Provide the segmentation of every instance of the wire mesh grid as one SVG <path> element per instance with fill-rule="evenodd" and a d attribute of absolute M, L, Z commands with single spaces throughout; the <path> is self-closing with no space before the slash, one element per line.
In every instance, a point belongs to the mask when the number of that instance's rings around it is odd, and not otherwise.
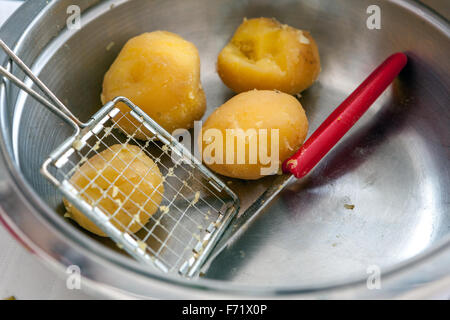
<path fill-rule="evenodd" d="M 150 263 L 165 272 L 177 272 L 183 275 L 193 276 L 198 270 L 220 235 L 237 209 L 237 198 L 226 186 L 205 168 L 180 144 L 138 108 L 125 100 L 118 100 L 111 106 L 105 105 L 107 113 L 101 110 L 101 117 L 97 119 L 62 149 L 57 151 L 48 168 L 53 180 L 58 183 L 65 197 L 66 207 L 72 208 L 71 213 L 82 212 L 121 247 L 138 260 Z"/>

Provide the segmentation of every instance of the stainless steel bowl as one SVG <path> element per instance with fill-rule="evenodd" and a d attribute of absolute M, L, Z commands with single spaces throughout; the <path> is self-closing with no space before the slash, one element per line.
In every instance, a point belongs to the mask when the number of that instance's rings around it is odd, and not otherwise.
<path fill-rule="evenodd" d="M 63 123 L 32 100 L 7 83 L 1 84 L 0 191 L 1 218 L 12 233 L 46 263 L 62 273 L 72 263 L 80 266 L 84 277 L 84 287 L 109 296 L 216 298 L 233 297 L 356 298 L 396 297 L 414 294 L 416 288 L 450 291 L 449 119 L 450 29 L 445 20 L 414 1 L 402 0 L 380 1 L 382 24 L 380 30 L 369 30 L 366 25 L 370 0 L 250 1 L 191 0 L 187 1 L 100 1 L 90 0 L 78 1 L 82 11 L 80 30 L 66 30 L 67 8 L 74 0 L 53 1 L 33 0 L 24 4 L 0 31 L 0 35 L 48 85 L 82 120 L 100 107 L 99 97 L 103 75 L 126 40 L 142 32 L 163 29 L 175 32 L 196 44 L 201 54 L 202 80 L 207 96 L 208 114 L 233 94 L 221 82 L 215 71 L 215 61 L 218 53 L 244 17 L 269 16 L 298 28 L 310 30 L 320 48 L 323 71 L 318 82 L 301 97 L 313 130 L 357 85 L 379 63 L 394 51 L 406 51 L 410 59 L 407 69 L 360 122 L 318 167 L 304 181 L 294 181 L 275 199 L 256 208 L 256 219 L 217 256 L 202 279 L 190 281 L 151 272 L 115 250 L 109 242 L 91 236 L 63 219 L 60 194 L 38 173 L 42 160 L 70 133 Z M 381 289 L 371 289 L 366 280 L 379 269 L 381 273 Z M 260 190 L 271 181 L 243 184 L 249 190 Z M 345 209 L 345 204 L 355 204 L 354 210 Z"/>

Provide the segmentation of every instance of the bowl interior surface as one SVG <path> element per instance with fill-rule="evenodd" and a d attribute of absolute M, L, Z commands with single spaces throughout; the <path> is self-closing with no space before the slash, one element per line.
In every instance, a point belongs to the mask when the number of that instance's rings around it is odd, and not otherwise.
<path fill-rule="evenodd" d="M 308 116 L 311 134 L 339 103 L 380 63 L 389 55 L 398 51 L 407 52 L 410 60 L 406 69 L 359 122 L 305 180 L 292 182 L 257 218 L 239 238 L 218 255 L 204 276 L 208 278 L 247 284 L 262 284 L 275 287 L 289 285 L 305 287 L 337 282 L 356 277 L 365 277 L 371 266 L 389 268 L 426 250 L 450 234 L 450 222 L 448 193 L 449 125 L 450 112 L 448 108 L 449 83 L 448 36 L 426 20 L 395 1 L 380 1 L 382 24 L 380 30 L 369 30 L 366 25 L 370 1 L 363 0 L 331 1 L 324 0 L 300 1 L 291 0 L 271 1 L 223 1 L 217 0 L 157 1 L 136 0 L 118 2 L 112 7 L 113 0 L 100 3 L 81 15 L 81 30 L 60 32 L 34 61 L 33 68 L 54 93 L 82 120 L 86 120 L 101 107 L 100 95 L 103 76 L 125 42 L 130 38 L 141 33 L 157 30 L 168 30 L 179 34 L 196 45 L 200 53 L 202 82 L 207 98 L 208 109 L 205 118 L 234 94 L 221 82 L 216 72 L 215 62 L 218 55 L 244 17 L 273 17 L 296 28 L 308 30 L 318 42 L 323 70 L 318 81 L 299 98 Z M 43 199 L 62 216 L 64 211 L 59 193 L 39 172 L 42 162 L 71 132 L 64 123 L 24 94 L 18 94 L 12 125 L 15 158 L 26 180 Z M 251 189 L 264 188 L 271 180 L 233 183 L 230 188 Z M 98 238 L 109 248 L 115 247 L 107 241 Z M 345 205 L 354 205 L 354 209 L 347 209 Z"/>

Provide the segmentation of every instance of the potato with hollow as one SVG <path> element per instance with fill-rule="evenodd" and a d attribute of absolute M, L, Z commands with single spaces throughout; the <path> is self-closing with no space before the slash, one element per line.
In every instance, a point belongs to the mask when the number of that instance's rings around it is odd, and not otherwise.
<path fill-rule="evenodd" d="M 252 90 L 233 97 L 213 112 L 205 122 L 202 128 L 202 133 L 199 138 L 199 142 L 203 160 L 208 167 L 215 172 L 229 177 L 253 180 L 278 172 L 283 161 L 293 155 L 303 143 L 307 135 L 308 123 L 304 110 L 298 100 L 292 96 L 278 91 L 268 90 Z"/>
<path fill-rule="evenodd" d="M 203 115 L 206 108 L 206 98 L 200 82 L 200 60 L 197 48 L 192 43 L 173 33 L 165 31 L 155 31 L 150 33 L 144 33 L 129 40 L 122 49 L 118 56 L 104 76 L 103 87 L 101 98 L 103 104 L 117 96 L 125 96 L 138 106 L 154 120 L 170 133 L 179 128 L 191 128 L 195 120 L 199 120 Z M 126 133 L 131 134 L 136 130 L 135 125 L 137 121 L 123 118 L 119 120 L 120 115 L 115 119 L 119 121 L 119 125 Z M 143 129 L 144 132 L 136 132 L 136 138 L 144 140 L 149 133 L 147 129 Z M 129 111 L 128 107 L 121 103 L 120 107 L 123 112 Z"/>
<path fill-rule="evenodd" d="M 319 52 L 315 41 L 309 33 L 280 23 L 274 19 L 262 18 L 245 20 L 238 28 L 230 41 L 219 54 L 217 62 L 218 75 L 229 88 L 238 93 L 254 89 L 276 89 L 289 94 L 296 94 L 310 87 L 317 78 L 321 70 Z"/>
<path fill-rule="evenodd" d="M 106 214 L 114 217 L 109 220 L 121 231 L 128 230 L 134 233 L 141 229 L 148 221 L 158 208 L 164 194 L 163 178 L 157 165 L 137 146 L 124 144 L 116 144 L 87 160 L 73 175 L 70 180 L 71 184 L 78 190 L 85 190 L 80 193 L 84 200 L 91 204 L 98 202 L 96 206 Z M 103 237 L 108 236 L 65 198 L 64 203 L 68 216 L 88 231 Z M 106 191 L 107 196 L 103 197 Z"/>

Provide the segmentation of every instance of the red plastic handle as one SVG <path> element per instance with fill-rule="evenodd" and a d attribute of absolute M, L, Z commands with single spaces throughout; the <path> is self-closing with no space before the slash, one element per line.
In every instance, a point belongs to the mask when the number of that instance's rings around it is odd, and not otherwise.
<path fill-rule="evenodd" d="M 335 145 L 358 120 L 381 94 L 391 83 L 407 63 L 407 56 L 403 53 L 396 53 L 391 56 L 382 63 L 342 104 L 335 109 L 333 113 L 329 116 L 296 153 L 295 155 L 288 159 L 283 164 L 283 171 L 286 173 L 291 173 L 298 178 L 302 178 L 312 170 L 315 166 Z"/>

